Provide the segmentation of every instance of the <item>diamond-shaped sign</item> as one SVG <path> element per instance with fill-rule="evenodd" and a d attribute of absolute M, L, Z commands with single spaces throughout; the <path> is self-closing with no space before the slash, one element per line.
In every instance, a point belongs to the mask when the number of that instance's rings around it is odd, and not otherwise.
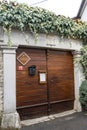
<path fill-rule="evenodd" d="M 17 59 L 22 65 L 26 65 L 31 59 L 25 52 L 22 52 L 17 58 Z"/>

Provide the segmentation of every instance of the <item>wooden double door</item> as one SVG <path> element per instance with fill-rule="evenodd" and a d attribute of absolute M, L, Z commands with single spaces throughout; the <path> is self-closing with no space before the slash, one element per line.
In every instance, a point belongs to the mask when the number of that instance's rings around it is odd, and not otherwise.
<path fill-rule="evenodd" d="M 62 112 L 64 111 L 73 109 L 74 97 L 74 85 L 73 62 L 73 58 L 71 52 L 67 51 L 52 50 L 24 48 L 19 48 L 17 51 L 17 66 L 16 64 L 17 72 L 16 80 L 17 82 L 17 87 L 16 91 L 17 97 L 17 111 L 19 112 L 21 119 L 33 118 L 42 116 L 55 113 Z M 30 67 L 35 67 L 34 73 L 33 75 L 30 71 Z"/>

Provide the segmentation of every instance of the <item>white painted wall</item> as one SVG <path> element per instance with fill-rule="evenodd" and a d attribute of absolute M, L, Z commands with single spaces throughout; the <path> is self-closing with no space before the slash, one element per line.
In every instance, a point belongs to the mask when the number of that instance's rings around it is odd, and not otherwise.
<path fill-rule="evenodd" d="M 20 128 L 19 116 L 17 112 L 16 111 L 16 48 L 14 47 L 9 47 L 3 46 L 1 47 L 3 51 L 3 65 L 4 81 L 4 85 L 3 83 L 4 87 L 3 85 L 4 90 L 3 93 L 4 91 L 3 96 L 3 114 L 1 126 L 2 128 L 6 128 L 10 127 L 15 128 Z"/>
<path fill-rule="evenodd" d="M 39 33 L 37 42 L 35 42 L 35 38 L 32 34 L 28 32 L 22 33 L 21 31 L 13 30 L 11 36 L 12 45 L 17 45 L 15 46 L 23 45 L 28 46 L 39 47 L 50 48 L 59 49 L 74 50 L 80 50 L 82 47 L 82 42 L 78 40 L 72 39 L 62 38 L 56 35 L 52 35 L 40 34 Z M 7 44 L 8 38 L 6 34 L 4 36 L 4 44 Z"/>
<path fill-rule="evenodd" d="M 0 118 L 1 118 L 3 110 L 3 57 L 1 47 L 0 49 Z M 3 30 L 1 26 L 0 29 L 0 45 L 3 41 L 4 35 L 3 34 Z"/>
<path fill-rule="evenodd" d="M 0 116 L 1 116 L 3 109 L 3 64 L 2 55 L 2 51 L 0 49 Z"/>
<path fill-rule="evenodd" d="M 73 52 L 74 66 L 74 85 L 75 97 L 74 106 L 74 110 L 78 111 L 79 112 L 82 110 L 81 105 L 79 101 L 79 89 L 81 84 L 84 79 L 83 70 L 81 65 L 78 61 L 77 63 L 78 59 L 80 59 L 81 55 L 81 52 L 79 51 L 75 51 Z"/>
<path fill-rule="evenodd" d="M 15 53 L 17 53 L 13 50 L 8 49 L 4 49 L 3 52 L 3 60 L 4 66 L 3 64 L 4 74 L 4 112 L 7 113 L 12 113 L 16 111 L 16 101 L 15 97 L 16 93 L 16 87 L 15 89 L 16 83 L 16 78 L 15 80 L 16 74 L 15 58 L 16 59 L 15 55 L 16 57 Z"/>

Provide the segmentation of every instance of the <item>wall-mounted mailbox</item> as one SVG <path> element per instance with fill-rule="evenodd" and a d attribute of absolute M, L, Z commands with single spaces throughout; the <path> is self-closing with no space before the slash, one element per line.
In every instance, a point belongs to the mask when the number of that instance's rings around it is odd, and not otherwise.
<path fill-rule="evenodd" d="M 33 65 L 29 67 L 28 66 L 29 75 L 34 76 L 36 73 L 36 67 L 37 66 Z"/>

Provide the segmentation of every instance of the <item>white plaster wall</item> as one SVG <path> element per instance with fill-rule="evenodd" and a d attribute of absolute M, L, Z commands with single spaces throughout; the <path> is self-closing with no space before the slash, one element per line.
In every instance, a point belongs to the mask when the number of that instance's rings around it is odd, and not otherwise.
<path fill-rule="evenodd" d="M 12 45 L 24 45 L 28 46 L 41 47 L 52 48 L 57 49 L 55 48 L 59 49 L 74 50 L 80 50 L 82 46 L 82 42 L 78 40 L 63 38 L 59 37 L 56 35 L 52 35 L 40 34 L 39 33 L 37 42 L 35 42 L 35 38 L 34 37 L 31 33 L 27 32 L 25 33 L 15 30 L 13 30 L 11 36 Z M 7 44 L 8 38 L 6 34 L 4 36 L 4 44 Z"/>
<path fill-rule="evenodd" d="M 3 66 L 2 55 L 2 51 L 0 49 L 0 115 L 2 113 L 3 107 Z"/>
<path fill-rule="evenodd" d="M 87 5 L 81 17 L 81 19 L 83 22 L 87 22 Z"/>
<path fill-rule="evenodd" d="M 74 110 L 78 111 L 79 112 L 82 110 L 81 105 L 79 99 L 79 89 L 81 84 L 84 79 L 85 78 L 83 74 L 83 70 L 81 65 L 78 61 L 77 63 L 78 59 L 82 58 L 81 57 L 81 52 L 79 51 L 75 51 L 73 52 L 74 66 L 74 83 L 75 97 L 74 106 Z"/>
<path fill-rule="evenodd" d="M 3 50 L 3 60 L 4 66 L 3 64 L 4 74 L 4 113 L 12 113 L 16 111 L 16 97 L 15 99 L 16 93 L 16 86 L 15 88 L 16 84 L 16 78 L 15 80 L 16 74 L 16 68 L 15 61 L 16 57 L 15 52 L 14 50 L 6 49 L 7 50 Z"/>
<path fill-rule="evenodd" d="M 20 120 L 19 115 L 16 111 L 16 49 L 15 47 L 11 48 L 13 47 L 7 47 L 3 46 L 1 47 L 3 51 L 3 75 L 4 73 L 3 86 L 4 90 L 3 93 L 4 91 L 3 96 L 3 113 L 1 125 L 2 128 L 6 128 L 10 127 L 15 128 L 20 128 Z"/>
<path fill-rule="evenodd" d="M 2 114 L 3 108 L 3 59 L 2 50 L 0 48 L 0 116 Z M 0 27 L 0 44 L 2 44 L 4 39 L 4 36 L 3 29 L 4 28 Z"/>

